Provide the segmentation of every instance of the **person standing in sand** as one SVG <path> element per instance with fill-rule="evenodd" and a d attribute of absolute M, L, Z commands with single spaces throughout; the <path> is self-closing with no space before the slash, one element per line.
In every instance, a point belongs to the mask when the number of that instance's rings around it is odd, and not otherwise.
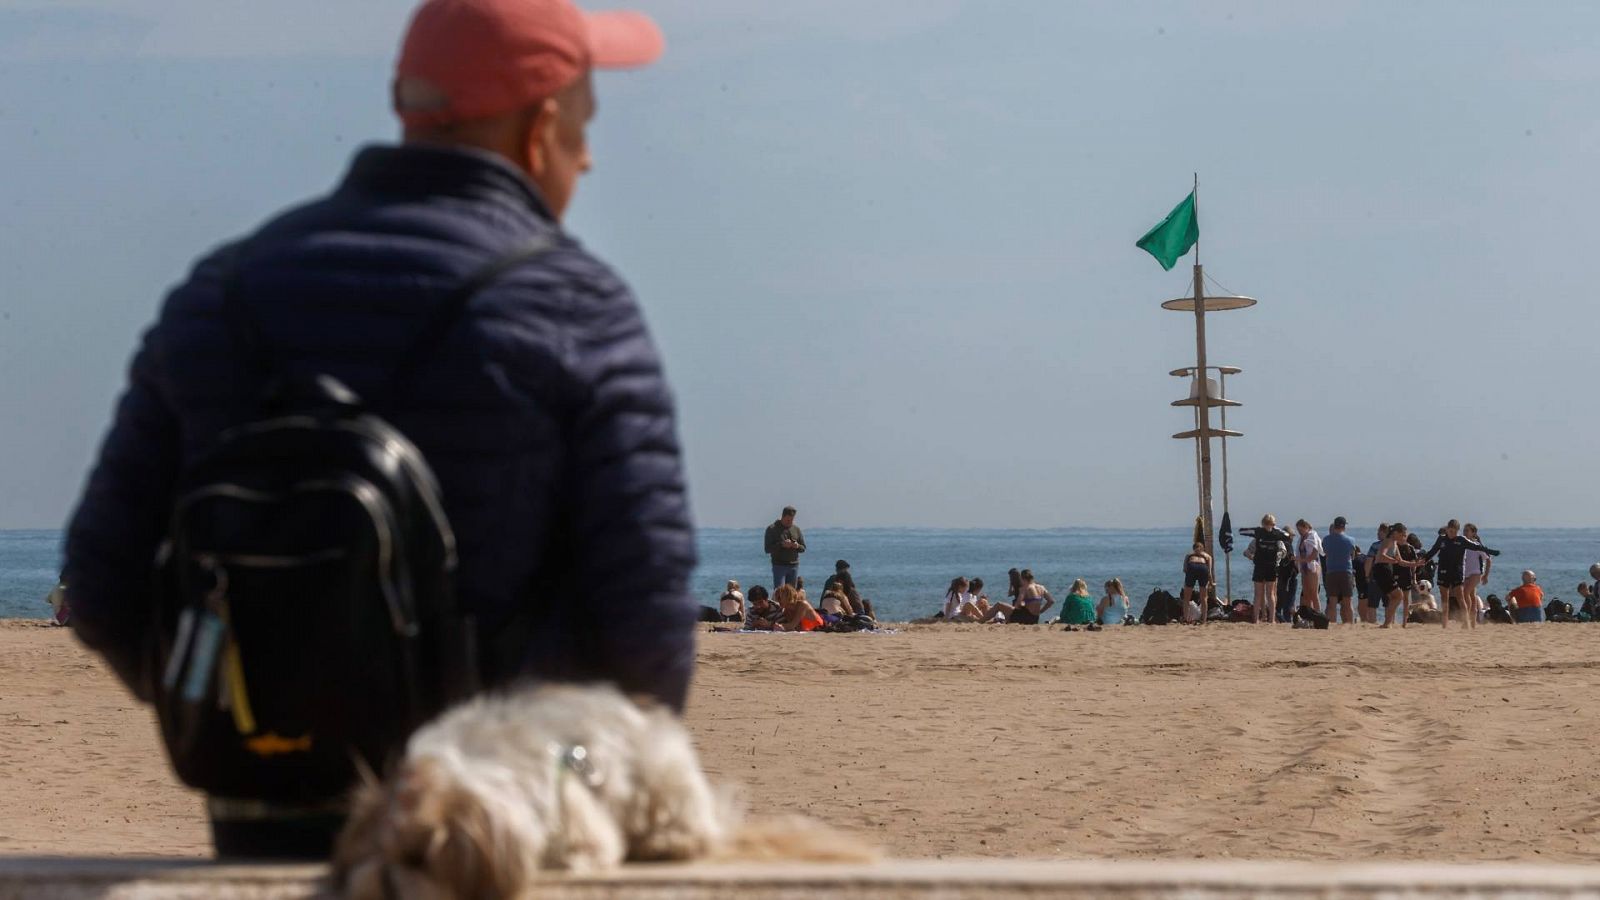
<path fill-rule="evenodd" d="M 1463 590 L 1470 615 L 1468 621 L 1469 626 L 1474 626 L 1481 617 L 1485 607 L 1478 594 L 1478 587 L 1487 582 L 1491 571 L 1493 556 L 1498 554 L 1482 545 L 1477 526 L 1469 522 L 1463 528 L 1464 536 L 1475 546 L 1469 546 L 1463 555 Z"/>
<path fill-rule="evenodd" d="M 1410 611 L 1398 609 L 1407 599 L 1411 580 L 1407 576 L 1402 587 L 1402 570 L 1407 570 L 1406 574 L 1423 564 L 1420 559 L 1404 560 L 1400 547 L 1407 539 L 1407 529 L 1403 523 L 1395 523 L 1387 527 L 1385 538 L 1374 555 L 1373 575 L 1385 601 L 1384 623 L 1379 627 L 1390 628 L 1398 610 L 1402 612 L 1401 625 L 1406 626 L 1406 614 Z"/>
<path fill-rule="evenodd" d="M 1355 589 L 1354 571 L 1358 550 L 1356 544 L 1346 533 L 1347 521 L 1345 517 L 1339 516 L 1332 521 L 1328 534 L 1322 542 L 1326 565 L 1324 580 L 1327 603 L 1325 614 L 1330 623 L 1342 620 L 1347 625 L 1354 624 L 1355 620 L 1352 600 Z"/>
<path fill-rule="evenodd" d="M 1295 524 L 1300 537 L 1296 552 L 1296 560 L 1301 582 L 1301 594 L 1300 605 L 1316 611 L 1319 607 L 1321 572 L 1321 560 L 1323 549 L 1321 538 L 1307 520 L 1302 518 Z"/>
<path fill-rule="evenodd" d="M 1374 574 L 1374 570 L 1377 563 L 1377 553 L 1384 543 L 1390 527 L 1388 523 L 1381 523 L 1377 528 L 1377 539 L 1370 544 L 1363 561 L 1364 570 L 1369 584 L 1369 599 L 1361 609 L 1361 620 L 1370 624 L 1376 622 L 1377 607 L 1386 603 L 1386 587 L 1380 585 Z"/>
<path fill-rule="evenodd" d="M 454 668 L 443 676 L 500 686 L 524 679 L 610 683 L 681 712 L 695 662 L 697 604 L 688 586 L 696 555 L 671 394 L 640 306 L 622 279 L 565 230 L 563 223 L 581 177 L 592 168 L 588 129 L 597 107 L 591 69 L 645 65 L 660 55 L 664 41 L 653 23 L 639 13 L 586 14 L 567 0 L 427 0 L 410 19 L 389 95 L 404 132 L 400 141 L 359 149 L 338 187 L 205 256 L 173 290 L 131 364 L 128 384 L 64 539 L 75 631 L 143 701 L 167 687 L 148 650 L 163 627 L 151 569 L 178 501 L 180 479 L 228 427 L 258 420 L 269 382 L 330 384 L 378 402 L 384 418 L 413 444 L 439 482 L 442 514 L 456 540 L 455 602 L 480 650 L 478 672 Z M 308 793 L 262 787 L 261 797 L 208 797 L 215 847 L 220 856 L 326 858 L 347 806 L 344 788 Z M 236 148 L 241 177 L 248 178 L 250 148 Z M 406 709 L 385 696 L 370 709 Z"/>
<path fill-rule="evenodd" d="M 1245 555 L 1252 560 L 1254 595 L 1253 613 L 1255 624 L 1273 624 L 1276 614 L 1276 600 L 1280 563 L 1285 557 L 1292 538 L 1287 533 L 1277 529 L 1275 517 L 1270 513 L 1262 517 L 1259 528 L 1241 528 L 1239 532 L 1253 538 Z"/>
<path fill-rule="evenodd" d="M 793 506 L 786 506 L 779 517 L 766 529 L 764 537 L 764 551 L 770 556 L 774 585 L 774 590 L 783 584 L 796 585 L 799 580 L 799 557 L 806 549 L 803 533 L 795 523 L 797 511 Z"/>
<path fill-rule="evenodd" d="M 1440 591 L 1441 622 L 1447 627 L 1453 600 L 1461 604 L 1469 625 L 1475 624 L 1477 616 L 1474 602 L 1469 600 L 1465 587 L 1466 567 L 1466 556 L 1469 551 L 1478 551 L 1498 556 L 1499 551 L 1491 550 L 1472 538 L 1461 535 L 1461 523 L 1455 519 L 1450 519 L 1433 545 L 1423 556 L 1428 559 L 1437 558 L 1436 578 Z"/>

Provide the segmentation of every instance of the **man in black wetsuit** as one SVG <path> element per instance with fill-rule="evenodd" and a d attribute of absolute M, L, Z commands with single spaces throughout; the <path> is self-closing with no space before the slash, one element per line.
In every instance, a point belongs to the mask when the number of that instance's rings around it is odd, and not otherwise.
<path fill-rule="evenodd" d="M 1499 551 L 1488 548 L 1479 542 L 1460 535 L 1460 522 L 1452 518 L 1445 527 L 1444 533 L 1438 536 L 1431 549 L 1422 555 L 1424 559 L 1431 560 L 1437 555 L 1437 584 L 1440 590 L 1440 603 L 1443 617 L 1447 622 L 1452 596 L 1462 604 L 1462 608 L 1468 615 L 1476 616 L 1477 610 L 1467 610 L 1467 601 L 1463 590 L 1464 574 L 1464 557 L 1467 549 L 1474 549 L 1492 556 L 1499 556 Z"/>

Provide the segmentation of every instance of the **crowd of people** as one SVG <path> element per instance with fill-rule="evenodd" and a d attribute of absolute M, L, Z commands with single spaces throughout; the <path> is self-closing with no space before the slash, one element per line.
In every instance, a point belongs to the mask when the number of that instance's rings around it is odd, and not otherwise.
<path fill-rule="evenodd" d="M 1183 560 L 1185 618 L 1193 617 L 1191 593 L 1208 598 L 1208 610 L 1198 620 L 1222 618 L 1260 623 L 1293 623 L 1312 627 L 1363 622 L 1387 627 L 1434 623 L 1447 628 L 1453 618 L 1465 629 L 1486 622 L 1532 623 L 1549 620 L 1589 621 L 1600 618 L 1600 562 L 1590 568 L 1597 585 L 1579 584 L 1580 608 L 1553 598 L 1547 603 L 1536 573 L 1525 569 L 1505 598 L 1479 591 L 1487 585 L 1499 551 L 1484 545 L 1476 525 L 1452 519 L 1438 529 L 1431 546 L 1403 523 L 1382 523 L 1365 551 L 1347 531 L 1347 519 L 1338 516 L 1323 536 L 1304 518 L 1295 523 L 1293 531 L 1279 527 L 1274 516 L 1266 515 L 1258 526 L 1238 529 L 1251 539 L 1243 555 L 1252 562 L 1253 602 L 1236 601 L 1231 610 L 1215 600 L 1215 579 L 1210 557 L 1198 543 Z"/>
<path fill-rule="evenodd" d="M 1109 624 L 1227 621 L 1323 628 L 1338 624 L 1372 623 L 1383 627 L 1458 623 L 1464 629 L 1490 622 L 1600 621 L 1600 562 L 1589 568 L 1595 584 L 1579 584 L 1580 607 L 1546 596 L 1535 572 L 1525 569 L 1504 599 L 1485 590 L 1499 552 L 1484 543 L 1476 525 L 1453 519 L 1438 529 L 1431 546 L 1402 522 L 1382 523 L 1365 550 L 1348 532 L 1345 516 L 1336 517 L 1324 535 L 1303 518 L 1284 529 L 1270 513 L 1255 526 L 1237 530 L 1250 540 L 1242 554 L 1251 564 L 1252 597 L 1225 601 L 1218 598 L 1215 561 L 1203 543 L 1193 543 L 1181 563 L 1182 585 L 1178 594 L 1154 590 L 1137 619 L 1121 578 L 1107 580 L 1097 600 L 1082 577 L 1059 602 L 1029 569 L 1011 568 L 1003 597 L 991 599 L 982 578 L 957 576 L 949 582 L 941 605 L 929 621 L 987 624 L 1059 624 L 1070 630 L 1098 630 Z M 764 551 L 771 556 L 775 589 L 754 585 L 746 596 L 737 581 L 729 581 L 716 606 L 702 608 L 704 621 L 741 623 L 746 629 L 779 631 L 860 630 L 877 625 L 871 603 L 859 595 L 847 561 L 838 560 L 815 607 L 809 600 L 797 563 L 806 546 L 791 506 L 765 530 Z"/>
<path fill-rule="evenodd" d="M 808 632 L 821 630 L 838 631 L 855 631 L 871 629 L 876 626 L 875 612 L 869 599 L 862 597 L 856 586 L 847 560 L 836 560 L 834 573 L 825 581 L 818 602 L 813 606 L 805 589 L 804 578 L 796 575 L 793 582 L 779 580 L 772 591 L 761 585 L 752 586 L 746 595 L 737 580 L 729 580 L 715 607 L 702 607 L 702 622 L 738 622 L 747 630 Z"/>

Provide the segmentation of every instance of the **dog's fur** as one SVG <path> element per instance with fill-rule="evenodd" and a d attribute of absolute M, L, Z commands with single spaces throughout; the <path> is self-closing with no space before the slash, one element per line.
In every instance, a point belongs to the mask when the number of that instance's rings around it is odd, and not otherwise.
<path fill-rule="evenodd" d="M 413 735 L 395 777 L 359 788 L 333 858 L 335 882 L 349 899 L 398 900 L 524 897 L 541 870 L 594 871 L 613 867 L 626 860 L 684 860 L 704 857 L 858 859 L 871 855 L 834 834 L 803 822 L 742 827 L 729 797 L 718 797 L 705 778 L 687 733 L 672 713 L 660 708 L 642 709 L 609 687 L 548 686 L 480 697 L 449 711 Z M 576 746 L 584 749 L 588 771 L 563 763 L 563 755 Z"/>

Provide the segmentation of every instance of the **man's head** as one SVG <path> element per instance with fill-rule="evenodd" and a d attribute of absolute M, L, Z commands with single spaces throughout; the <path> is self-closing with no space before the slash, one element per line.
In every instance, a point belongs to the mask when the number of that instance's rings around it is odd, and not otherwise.
<path fill-rule="evenodd" d="M 1600 580 L 1600 562 L 1591 565 L 1589 572 L 1590 577 Z"/>
<path fill-rule="evenodd" d="M 849 570 L 850 566 L 847 561 L 841 559 L 836 561 L 835 568 L 836 571 L 841 573 Z"/>
<path fill-rule="evenodd" d="M 1537 579 L 1535 572 L 1531 570 L 1524 570 L 1521 574 L 1521 580 L 1523 585 L 1530 585 L 1535 583 Z"/>
<path fill-rule="evenodd" d="M 558 219 L 564 214 L 580 177 L 591 166 L 585 130 L 597 107 L 589 74 L 592 68 L 621 68 L 648 64 L 660 55 L 664 42 L 653 21 L 638 13 L 583 13 L 568 0 L 425 0 L 413 16 L 397 63 L 393 89 L 394 108 L 404 124 L 406 141 L 469 147 L 494 153 L 512 163 L 532 180 Z"/>
<path fill-rule="evenodd" d="M 795 508 L 791 506 L 787 506 L 783 508 L 780 518 L 780 522 L 785 527 L 793 526 L 797 512 Z"/>
<path fill-rule="evenodd" d="M 1343 533 L 1347 526 L 1347 519 L 1343 516 L 1337 516 L 1330 525 L 1330 531 L 1338 533 Z"/>

